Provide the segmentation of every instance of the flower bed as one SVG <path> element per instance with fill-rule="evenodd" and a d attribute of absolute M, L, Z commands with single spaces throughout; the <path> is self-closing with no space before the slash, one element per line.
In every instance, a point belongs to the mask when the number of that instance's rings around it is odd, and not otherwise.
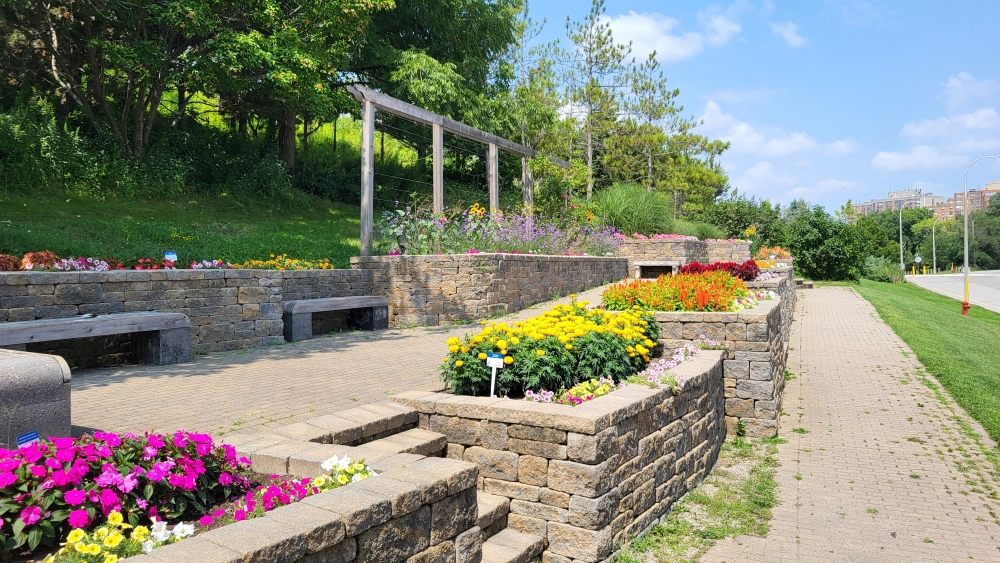
<path fill-rule="evenodd" d="M 791 255 L 789 251 L 779 246 L 770 247 L 762 246 L 757 251 L 753 257 L 759 260 L 791 259 Z"/>
<path fill-rule="evenodd" d="M 664 240 L 687 241 L 698 241 L 699 239 L 695 236 L 676 234 L 655 234 L 647 236 L 639 233 L 633 233 L 631 236 L 618 233 L 613 234 L 617 239 L 625 241 L 630 240 Z"/>
<path fill-rule="evenodd" d="M 197 533 L 194 526 L 179 522 L 172 531 L 166 529 L 166 520 L 198 520 L 200 530 L 259 517 L 275 508 L 376 475 L 362 460 L 332 457 L 321 466 L 328 473 L 312 479 L 284 479 L 272 474 L 267 483 L 253 487 L 244 475 L 250 468 L 250 461 L 237 455 L 232 445 L 215 444 L 208 435 L 178 432 L 171 435 L 147 434 L 142 436 L 95 432 L 93 437 L 49 439 L 14 450 L 0 450 L 0 541 L 6 551 L 31 551 L 55 547 L 57 539 L 65 537 L 62 548 L 45 560 L 59 563 L 104 562 L 142 553 Z"/>
<path fill-rule="evenodd" d="M 618 382 L 642 368 L 648 361 L 659 335 L 658 327 L 650 314 L 636 310 L 614 313 L 599 309 L 587 309 L 587 301 L 576 302 L 556 306 L 539 316 L 513 323 L 489 323 L 477 334 L 447 340 L 449 354 L 443 360 L 441 376 L 455 394 L 484 396 L 490 392 L 491 369 L 486 366 L 487 354 L 493 352 L 502 353 L 505 366 L 496 376 L 496 391 L 498 395 L 525 395 L 528 391 L 537 392 L 547 389 L 570 388 L 583 381 L 605 378 Z"/>
<path fill-rule="evenodd" d="M 749 293 L 743 281 L 723 271 L 711 271 L 698 274 L 680 274 L 676 276 L 662 276 L 656 280 L 633 280 L 612 285 L 602 293 L 602 304 L 610 310 L 625 310 L 637 306 L 643 309 L 661 311 L 710 311 L 715 312 L 734 311 L 737 300 L 748 297 Z"/>
<path fill-rule="evenodd" d="M 693 262 L 680 268 L 678 274 L 698 274 L 715 271 L 723 271 L 744 281 L 754 281 L 761 271 L 755 261 L 748 260 L 740 264 L 733 262 L 717 262 L 709 264 L 702 264 L 698 262 Z"/>
<path fill-rule="evenodd" d="M 383 213 L 377 227 L 388 242 L 385 251 L 391 255 L 463 254 L 480 252 L 555 255 L 580 255 L 603 256 L 612 254 L 619 244 L 613 228 L 597 226 L 571 218 L 554 218 L 523 213 L 487 213 L 486 209 L 477 204 L 467 210 L 450 209 L 442 213 L 434 213 L 429 208 L 407 206 Z"/>
<path fill-rule="evenodd" d="M 0 253 L 0 271 L 85 272 L 94 272 L 118 270 L 171 270 L 182 269 L 173 261 L 162 258 L 134 257 L 124 260 L 111 258 L 79 257 L 61 258 L 49 251 L 30 252 L 21 257 Z M 212 269 L 235 269 L 302 270 L 327 270 L 335 268 L 328 259 L 309 260 L 290 258 L 285 255 L 272 255 L 266 260 L 251 260 L 235 265 L 220 259 L 192 261 L 187 269 L 197 270 Z"/>

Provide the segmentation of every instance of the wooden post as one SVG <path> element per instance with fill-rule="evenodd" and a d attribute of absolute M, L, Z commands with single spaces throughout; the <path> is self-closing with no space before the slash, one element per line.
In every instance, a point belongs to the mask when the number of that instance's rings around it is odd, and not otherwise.
<path fill-rule="evenodd" d="M 533 180 L 527 158 L 522 156 L 522 200 L 525 207 L 530 209 L 533 204 Z"/>
<path fill-rule="evenodd" d="M 374 175 L 374 157 L 375 107 L 372 101 L 365 99 L 362 104 L 361 172 L 360 251 L 361 256 L 371 256 L 372 252 Z"/>
<path fill-rule="evenodd" d="M 493 143 L 488 143 L 488 169 L 487 173 L 489 197 L 489 208 L 490 214 L 499 209 L 499 190 L 498 167 L 498 149 L 497 145 Z"/>
<path fill-rule="evenodd" d="M 434 214 L 443 212 L 443 190 L 444 186 L 443 167 L 443 127 L 439 124 L 435 122 L 432 126 L 432 164 L 433 186 L 433 194 L 432 199 Z"/>

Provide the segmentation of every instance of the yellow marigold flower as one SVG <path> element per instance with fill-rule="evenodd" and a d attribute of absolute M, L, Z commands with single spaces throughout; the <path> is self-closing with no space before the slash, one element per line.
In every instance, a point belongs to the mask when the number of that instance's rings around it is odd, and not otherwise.
<path fill-rule="evenodd" d="M 455 366 L 458 367 L 462 367 L 464 364 L 465 363 L 461 360 L 457 360 L 455 363 Z"/>
<path fill-rule="evenodd" d="M 647 338 L 643 342 L 646 347 L 653 347 L 654 345 L 654 344 L 651 340 Z"/>
<path fill-rule="evenodd" d="M 108 517 L 108 522 L 113 525 L 117 525 L 123 523 L 123 518 L 120 512 L 116 511 L 112 511 Z"/>
<path fill-rule="evenodd" d="M 512 356 L 505 356 L 503 361 L 505 365 L 509 365 L 513 363 L 513 361 L 514 361 Z"/>
<path fill-rule="evenodd" d="M 457 337 L 452 337 L 447 340 L 447 344 L 450 345 L 457 345 L 461 342 L 460 341 Z"/>
<path fill-rule="evenodd" d="M 448 357 L 444 357 L 442 360 L 443 362 L 447 362 L 449 358 Z"/>
<path fill-rule="evenodd" d="M 453 353 L 457 353 L 459 350 L 459 346 L 455 345 L 451 345 L 450 347 L 449 345 L 449 352 Z"/>
<path fill-rule="evenodd" d="M 67 542 L 74 543 L 78 542 L 85 537 L 85 532 L 80 529 L 74 529 L 67 535 Z"/>
<path fill-rule="evenodd" d="M 572 350 L 574 345 L 566 343 L 565 348 L 567 350 Z"/>
<path fill-rule="evenodd" d="M 503 348 L 507 347 L 507 342 L 504 340 L 502 339 L 497 341 L 497 346 L 501 348 Z"/>
<path fill-rule="evenodd" d="M 537 349 L 539 350 L 536 350 L 536 354 L 540 357 L 545 355 L 545 351 L 541 349 Z"/>
<path fill-rule="evenodd" d="M 480 352 L 477 356 L 479 360 L 485 360 L 487 359 L 487 355 L 488 354 Z"/>
<path fill-rule="evenodd" d="M 461 352 L 463 353 L 467 353 L 469 350 L 469 348 L 464 346 L 463 345 L 460 349 Z"/>

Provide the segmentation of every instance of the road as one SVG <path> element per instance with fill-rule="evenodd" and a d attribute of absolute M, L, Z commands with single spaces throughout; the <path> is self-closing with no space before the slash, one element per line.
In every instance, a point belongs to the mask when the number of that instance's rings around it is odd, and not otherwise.
<path fill-rule="evenodd" d="M 969 297 L 970 303 L 1000 313 L 1000 270 L 974 272 L 970 274 L 970 280 Z M 906 280 L 917 285 L 946 296 L 962 301 L 964 294 L 964 279 L 962 274 L 929 275 L 906 276 Z"/>

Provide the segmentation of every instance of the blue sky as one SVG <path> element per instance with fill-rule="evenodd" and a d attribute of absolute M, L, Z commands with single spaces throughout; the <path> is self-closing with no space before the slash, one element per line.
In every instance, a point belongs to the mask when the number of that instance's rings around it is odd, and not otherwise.
<path fill-rule="evenodd" d="M 887 191 L 917 186 L 946 197 L 962 189 L 965 168 L 975 156 L 1000 153 L 1000 1 L 816 0 L 805 1 L 751 0 L 728 3 L 607 0 L 607 12 L 617 39 L 633 42 L 633 53 L 639 60 L 655 49 L 671 84 L 681 90 L 680 101 L 687 114 L 706 122 L 699 130 L 705 135 L 733 142 L 722 160 L 734 186 L 742 192 L 784 203 L 800 197 L 833 210 L 850 198 L 856 202 L 885 196 Z M 531 16 L 548 20 L 540 40 L 564 38 L 566 16 L 581 20 L 591 6 L 586 2 L 538 2 L 531 2 Z M 969 174 L 970 187 L 1000 178 L 1000 160 L 978 162 Z"/>

